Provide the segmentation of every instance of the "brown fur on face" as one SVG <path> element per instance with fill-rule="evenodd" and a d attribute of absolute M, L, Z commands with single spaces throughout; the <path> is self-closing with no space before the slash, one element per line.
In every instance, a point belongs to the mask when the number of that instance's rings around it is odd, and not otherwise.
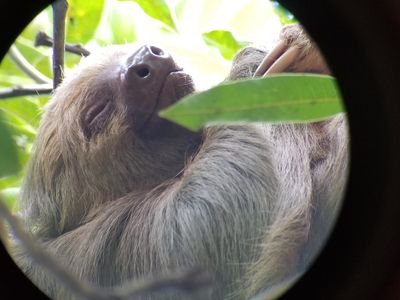
<path fill-rule="evenodd" d="M 151 84 L 158 92 L 147 93 L 142 84 L 133 84 L 137 78 L 127 82 L 120 72 L 133 64 L 132 71 L 143 62 L 136 63 L 138 56 L 125 48 L 115 47 L 85 60 L 72 75 L 63 82 L 48 106 L 40 128 L 22 192 L 22 212 L 28 226 L 46 249 L 52 253 L 76 276 L 102 286 L 118 285 L 128 280 L 142 278 L 183 268 L 199 266 L 215 276 L 215 287 L 201 299 L 249 299 L 264 289 L 272 295 L 275 287 L 304 272 L 325 240 L 337 213 L 347 174 L 347 132 L 345 118 L 341 115 L 317 124 L 274 125 L 258 124 L 207 127 L 200 133 L 192 133 L 178 126 L 159 120 L 154 112 L 180 95 L 191 91 L 192 86 L 185 74 L 168 80 L 164 75 Z M 52 297 L 59 299 L 74 298 L 61 284 L 29 260 L 29 255 L 19 249 L 16 258 L 22 269 L 41 288 Z M 252 76 L 269 52 L 249 47 L 234 59 L 230 80 Z M 309 53 L 316 53 L 311 43 L 306 43 L 307 50 L 291 62 L 286 61 L 289 70 L 300 72 L 314 69 L 313 62 L 320 67 L 320 56 L 315 60 L 310 59 L 304 71 L 302 63 Z M 180 294 L 154 295 L 144 299 L 186 299 Z M 279 52 L 281 57 L 297 40 L 287 40 L 284 34 L 280 37 L 290 46 Z M 183 83 L 189 87 L 183 91 L 178 86 Z M 294 36 L 305 38 L 303 33 Z M 302 28 L 292 27 L 293 32 Z M 176 66 L 170 62 L 172 71 Z"/>

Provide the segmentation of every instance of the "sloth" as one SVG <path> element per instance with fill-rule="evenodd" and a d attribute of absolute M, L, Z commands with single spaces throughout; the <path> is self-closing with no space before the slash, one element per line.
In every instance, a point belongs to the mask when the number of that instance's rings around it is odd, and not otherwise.
<path fill-rule="evenodd" d="M 277 287 L 289 285 L 308 268 L 322 247 L 334 223 L 345 187 L 348 161 L 348 135 L 345 115 L 341 114 L 322 121 L 299 124 L 272 124 L 262 123 L 207 126 L 195 133 L 158 116 L 159 111 L 195 91 L 192 79 L 167 52 L 153 45 L 145 45 L 133 50 L 127 46 L 109 47 L 84 59 L 71 75 L 58 87 L 48 105 L 40 126 L 21 192 L 21 214 L 28 230 L 57 261 L 76 278 L 104 287 L 115 287 L 124 283 L 188 268 L 200 267 L 213 276 L 213 286 L 201 299 L 251 299 L 257 295 L 273 295 Z M 273 49 L 246 47 L 235 56 L 227 81 L 282 72 L 308 72 L 331 74 L 318 49 L 298 24 L 283 28 Z M 25 274 L 48 295 L 55 299 L 77 299 L 58 280 L 41 268 L 17 242 L 14 252 L 14 258 Z M 194 299 L 177 292 L 144 296 L 138 299 Z"/>

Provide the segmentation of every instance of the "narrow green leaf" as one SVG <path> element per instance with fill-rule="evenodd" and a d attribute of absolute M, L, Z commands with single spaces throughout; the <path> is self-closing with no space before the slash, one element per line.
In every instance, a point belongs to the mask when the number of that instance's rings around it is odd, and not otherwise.
<path fill-rule="evenodd" d="M 242 122 L 301 122 L 321 120 L 343 111 L 342 103 L 335 79 L 331 76 L 307 74 L 276 74 L 264 78 L 250 79 L 222 84 L 203 92 L 187 96 L 174 105 L 160 112 L 160 116 L 194 130 L 199 129 L 207 123 Z"/>
<path fill-rule="evenodd" d="M 27 98 L 21 97 L 16 98 L 11 98 L 0 102 L 0 109 L 5 110 L 3 111 L 9 115 L 12 115 L 20 119 L 20 120 L 33 128 L 37 128 L 39 124 L 40 118 L 40 108 L 38 104 L 31 101 Z"/>
<path fill-rule="evenodd" d="M 18 187 L 14 187 L 12 188 L 8 188 L 1 190 L 0 191 L 0 197 L 3 199 L 1 199 L 6 205 L 10 211 L 15 211 L 16 207 L 17 209 L 18 202 L 18 198 L 20 190 Z"/>
<path fill-rule="evenodd" d="M 70 43 L 77 43 L 84 44 L 88 42 L 94 35 L 99 24 L 101 19 L 104 7 L 105 1 L 103 0 L 90 1 L 82 0 L 69 0 L 68 18 L 67 27 L 67 34 L 66 41 Z"/>
<path fill-rule="evenodd" d="M 280 4 L 276 1 L 270 1 L 273 3 L 271 3 L 273 7 L 275 12 L 283 25 L 292 24 L 297 22 L 297 20 L 291 12 L 290 12 Z"/>
<path fill-rule="evenodd" d="M 176 31 L 176 26 L 174 21 L 169 7 L 165 0 L 151 0 L 153 1 L 145 0 L 132 0 L 137 3 L 138 3 L 145 13 L 151 17 L 160 21 L 166 25 L 170 28 Z"/>
<path fill-rule="evenodd" d="M 230 61 L 238 51 L 242 48 L 250 44 L 251 43 L 237 41 L 233 35 L 230 31 L 220 30 L 213 30 L 202 35 L 205 42 L 209 45 L 218 48 L 222 56 Z"/>
<path fill-rule="evenodd" d="M 11 176 L 1 177 L 0 180 L 0 191 L 2 191 L 8 188 L 12 188 L 17 187 L 21 185 L 21 179 L 19 176 L 13 175 Z"/>
<path fill-rule="evenodd" d="M 27 61 L 31 64 L 40 72 L 47 77 L 52 78 L 51 60 L 50 60 L 48 55 L 49 49 L 44 47 L 35 47 L 33 40 L 28 40 L 22 37 L 20 37 L 14 42 L 20 52 L 25 57 Z"/>
<path fill-rule="evenodd" d="M 16 146 L 12 137 L 10 131 L 7 127 L 4 122 L 4 118 L 0 110 L 0 177 L 16 174 L 19 170 L 20 166 L 17 154 Z"/>

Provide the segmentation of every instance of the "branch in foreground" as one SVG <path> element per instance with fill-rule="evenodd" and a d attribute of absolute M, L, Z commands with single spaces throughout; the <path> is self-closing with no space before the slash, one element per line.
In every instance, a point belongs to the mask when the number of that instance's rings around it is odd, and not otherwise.
<path fill-rule="evenodd" d="M 68 4 L 66 0 L 57 0 L 52 4 L 53 14 L 53 37 L 54 41 L 53 50 L 53 86 L 54 90 L 63 80 L 64 60 L 65 38 L 65 21 L 66 15 L 68 8 Z"/>
<path fill-rule="evenodd" d="M 8 52 L 8 56 L 21 71 L 38 83 L 44 84 L 47 83 L 51 82 L 51 79 L 47 77 L 40 72 L 25 59 L 25 58 L 20 52 L 15 45 L 11 46 Z"/>
<path fill-rule="evenodd" d="M 5 89 L 1 89 L 0 92 L 0 100 L 9 98 L 25 96 L 32 96 L 45 95 L 50 94 L 53 90 L 52 85 L 50 84 L 39 84 L 37 85 L 15 86 L 11 88 Z"/>
<path fill-rule="evenodd" d="M 0 216 L 4 221 L 8 223 L 10 229 L 13 234 L 14 238 L 18 240 L 20 244 L 30 256 L 33 262 L 40 265 L 48 271 L 63 284 L 65 288 L 69 290 L 78 298 L 92 300 L 122 300 L 131 299 L 140 296 L 149 296 L 156 293 L 164 293 L 170 291 L 178 291 L 186 294 L 186 299 L 198 292 L 210 287 L 212 282 L 210 276 L 206 273 L 195 269 L 173 273 L 163 277 L 156 278 L 149 280 L 142 280 L 138 282 L 128 282 L 120 287 L 110 288 L 105 288 L 99 287 L 84 280 L 76 278 L 64 268 L 59 263 L 52 255 L 43 249 L 37 241 L 33 240 L 32 236 L 26 231 L 18 218 L 12 215 L 0 197 Z"/>
<path fill-rule="evenodd" d="M 108 294 L 108 299 L 134 299 L 141 296 L 149 296 L 156 293 L 162 295 L 166 294 L 169 292 L 179 292 L 183 295 L 185 295 L 185 299 L 190 299 L 190 296 L 195 296 L 197 292 L 204 291 L 212 286 L 212 277 L 206 272 L 196 268 L 195 268 L 184 271 L 173 272 L 167 275 L 156 278 L 142 280 L 138 282 L 129 282 L 119 287 L 115 288 L 105 289 L 104 294 Z"/>
<path fill-rule="evenodd" d="M 36 36 L 34 45 L 35 47 L 42 46 L 53 47 L 53 39 L 45 33 L 43 32 L 38 32 Z M 85 56 L 85 57 L 90 55 L 90 51 L 78 44 L 70 44 L 66 43 L 65 46 L 65 51 L 81 56 Z"/>

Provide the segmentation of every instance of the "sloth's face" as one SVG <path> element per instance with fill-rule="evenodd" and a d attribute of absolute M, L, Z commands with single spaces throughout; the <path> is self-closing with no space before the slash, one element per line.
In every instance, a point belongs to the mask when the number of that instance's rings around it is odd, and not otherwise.
<path fill-rule="evenodd" d="M 170 55 L 159 48 L 145 45 L 141 47 L 121 64 L 119 72 L 119 84 L 121 87 L 121 94 L 127 109 L 129 118 L 135 124 L 136 132 L 145 137 L 160 136 L 170 135 L 179 128 L 178 126 L 160 118 L 157 113 L 162 109 L 174 103 L 186 95 L 193 92 L 194 88 L 191 77 L 178 65 Z"/>
<path fill-rule="evenodd" d="M 160 110 L 174 103 L 186 95 L 194 91 L 193 83 L 189 74 L 185 73 L 170 55 L 157 47 L 145 45 L 135 50 L 130 49 L 126 46 L 122 47 L 107 49 L 98 54 L 92 54 L 79 65 L 73 74 L 67 77 L 58 89 L 48 107 L 48 115 L 59 122 L 63 122 L 66 126 L 65 130 L 72 126 L 74 131 L 78 129 L 82 138 L 88 141 L 110 133 L 119 133 L 129 130 L 142 139 L 151 139 L 190 134 L 187 130 L 157 116 Z"/>
<path fill-rule="evenodd" d="M 184 166 L 185 159 L 195 153 L 201 143 L 202 132 L 194 133 L 176 124 L 160 118 L 158 112 L 194 90 L 191 77 L 182 70 L 168 54 L 153 46 L 144 46 L 134 50 L 125 46 L 108 47 L 97 54 L 92 54 L 83 60 L 72 73 L 67 76 L 54 94 L 48 105 L 40 127 L 35 145 L 37 165 L 46 166 L 42 176 L 46 176 L 52 180 L 64 176 L 80 177 L 80 183 L 89 181 L 106 195 L 110 189 L 116 195 L 121 195 L 137 186 L 153 186 L 168 178 L 176 176 Z M 87 184 L 81 188 L 86 189 Z"/>

